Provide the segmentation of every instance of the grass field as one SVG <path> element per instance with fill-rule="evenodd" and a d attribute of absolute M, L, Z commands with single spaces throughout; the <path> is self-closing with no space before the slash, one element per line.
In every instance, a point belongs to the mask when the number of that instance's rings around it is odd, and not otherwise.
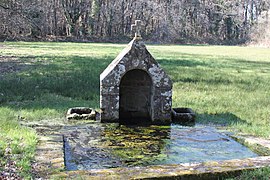
<path fill-rule="evenodd" d="M 12 148 L 12 153 L 17 155 L 12 157 L 22 169 L 25 177 L 30 170 L 30 160 L 34 153 L 36 142 L 35 132 L 18 124 L 18 120 L 29 121 L 48 121 L 55 122 L 62 121 L 68 108 L 76 106 L 88 106 L 99 109 L 99 75 L 125 46 L 120 44 L 70 43 L 16 42 L 5 42 L 0 45 L 0 166 L 6 163 L 5 156 L 7 147 Z M 270 138 L 270 49 L 232 46 L 191 46 L 170 45 L 166 46 L 156 45 L 149 45 L 148 49 L 165 70 L 171 77 L 174 83 L 173 92 L 173 107 L 191 107 L 197 114 L 197 123 L 223 125 L 235 131 Z"/>

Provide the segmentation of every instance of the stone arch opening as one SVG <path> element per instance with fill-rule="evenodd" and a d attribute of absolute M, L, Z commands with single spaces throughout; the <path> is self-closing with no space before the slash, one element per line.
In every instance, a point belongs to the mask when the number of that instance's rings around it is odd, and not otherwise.
<path fill-rule="evenodd" d="M 121 79 L 119 93 L 120 91 L 119 110 L 119 122 L 122 124 L 151 124 L 152 100 L 152 81 L 150 77 L 147 72 L 138 69 L 134 69 L 127 72 Z"/>

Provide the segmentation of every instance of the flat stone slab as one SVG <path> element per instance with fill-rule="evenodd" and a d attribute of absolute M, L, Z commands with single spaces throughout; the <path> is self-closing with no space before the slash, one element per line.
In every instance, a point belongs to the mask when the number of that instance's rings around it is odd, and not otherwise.
<path fill-rule="evenodd" d="M 240 160 L 239 159 L 222 161 L 216 161 L 201 163 L 186 164 L 172 165 L 161 165 L 144 167 L 124 168 L 102 169 L 98 170 L 78 171 L 63 172 L 58 174 L 56 177 L 67 178 L 71 179 L 75 178 L 98 179 L 151 179 L 160 178 L 173 179 L 177 178 L 186 179 L 192 179 L 196 178 L 205 179 L 215 178 L 227 176 L 239 173 L 239 171 L 246 170 L 250 170 L 265 167 L 270 167 L 270 156 L 266 156 L 264 157 L 249 158 Z"/>
<path fill-rule="evenodd" d="M 100 133 L 109 129 L 109 137 L 113 136 L 118 137 L 124 137 L 122 132 L 115 130 L 116 125 L 102 125 L 99 123 L 86 123 L 88 124 L 72 125 L 60 125 L 62 126 L 35 125 L 31 124 L 31 127 L 35 128 L 40 136 L 40 141 L 35 159 L 39 177 L 46 179 L 62 179 L 60 178 L 71 179 L 77 178 L 86 179 L 147 179 L 160 178 L 173 179 L 177 178 L 186 179 L 197 179 L 195 178 L 205 179 L 222 177 L 226 177 L 226 175 L 234 175 L 244 170 L 250 170 L 265 167 L 270 167 L 270 156 L 262 156 L 247 158 L 239 156 L 240 159 L 222 160 L 210 160 L 206 162 L 201 162 L 172 164 L 154 165 L 127 167 L 107 168 L 71 171 L 65 171 L 66 167 L 65 166 L 64 143 L 63 139 L 69 138 L 70 142 L 81 136 L 83 143 L 77 145 L 81 146 L 79 153 L 83 153 L 85 148 L 86 150 L 92 142 L 97 145 L 99 140 L 102 140 L 105 144 L 109 145 L 113 148 L 116 148 L 115 144 L 109 144 L 109 142 L 96 137 L 104 137 L 105 134 Z M 208 139 L 206 139 L 200 135 L 196 134 L 196 129 L 186 127 L 186 131 L 188 130 L 194 135 L 190 137 L 185 137 L 178 134 L 171 130 L 167 134 L 160 130 L 161 136 L 178 137 L 180 140 L 186 138 L 191 142 L 197 142 L 201 143 L 214 142 L 218 140 L 224 141 L 224 143 L 229 142 L 223 135 L 214 138 L 209 132 L 216 128 L 208 127 L 209 128 L 198 130 L 205 134 Z M 261 145 L 269 149 L 270 140 L 248 136 L 247 137 L 246 141 Z M 139 141 L 134 134 L 131 134 L 130 139 L 127 139 L 127 143 L 133 140 L 140 143 L 134 146 L 142 145 L 145 142 L 151 141 L 151 137 L 143 136 L 143 141 Z M 142 137 L 141 131 L 147 131 L 149 134 L 154 135 L 154 140 L 158 140 L 160 138 L 155 136 L 153 129 L 143 130 L 138 127 L 132 131 Z M 148 146 L 150 147 L 155 149 L 155 146 Z M 128 131 L 125 127 L 123 131 Z M 139 154 L 136 158 L 140 158 Z M 84 136 L 88 133 L 89 136 Z M 120 142 L 114 141 L 116 143 Z"/>
<path fill-rule="evenodd" d="M 53 174 L 61 171 L 64 170 L 65 166 L 64 160 L 63 141 L 63 136 L 60 130 L 63 127 L 59 125 L 37 124 L 32 122 L 28 124 L 23 124 L 23 125 L 32 127 L 36 130 L 38 135 L 39 135 L 38 139 L 38 143 L 34 159 L 34 165 L 33 163 L 34 169 L 35 179 L 50 179 L 49 177 Z"/>
<path fill-rule="evenodd" d="M 204 126 L 189 127 L 177 125 L 166 126 L 162 127 L 156 126 L 141 127 L 137 126 L 128 126 L 113 124 L 90 125 L 86 125 L 73 127 L 65 127 L 63 131 L 65 139 L 65 161 L 67 170 L 81 170 L 100 169 L 122 167 L 130 167 L 154 165 L 177 164 L 184 163 L 212 161 L 249 158 L 258 156 L 246 147 L 238 143 L 228 136 L 218 132 L 215 128 Z"/>
<path fill-rule="evenodd" d="M 270 155 L 270 139 L 265 139 L 258 137 L 256 137 L 248 135 L 232 135 L 230 136 L 243 144 L 250 146 L 252 146 L 254 149 L 256 151 L 263 155 L 267 156 Z"/>
<path fill-rule="evenodd" d="M 251 136 L 238 136 L 238 138 L 242 139 L 247 143 L 251 144 L 252 145 L 256 145 L 254 144 L 260 145 L 264 147 L 269 149 L 270 151 L 270 139 L 265 139 L 257 137 Z"/>

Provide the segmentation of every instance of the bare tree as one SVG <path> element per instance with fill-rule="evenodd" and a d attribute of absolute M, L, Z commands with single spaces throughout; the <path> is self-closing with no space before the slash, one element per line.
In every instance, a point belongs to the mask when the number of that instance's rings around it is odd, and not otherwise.
<path fill-rule="evenodd" d="M 4 37 L 13 38 L 35 37 L 45 38 L 49 37 L 75 39 L 89 39 L 102 41 L 107 40 L 116 40 L 120 41 L 130 36 L 130 25 L 137 19 L 144 21 L 143 36 L 147 39 L 153 41 L 158 41 L 182 43 L 192 42 L 203 43 L 237 43 L 249 40 L 252 27 L 257 26 L 260 18 L 265 12 L 269 10 L 269 4 L 268 0 L 44 0 L 0 0 L 0 18 L 1 22 L 0 29 L 0 35 Z"/>

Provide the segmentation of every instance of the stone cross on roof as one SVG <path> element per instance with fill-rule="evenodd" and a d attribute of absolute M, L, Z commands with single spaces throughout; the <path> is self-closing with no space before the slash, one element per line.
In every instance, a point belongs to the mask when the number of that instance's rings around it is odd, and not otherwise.
<path fill-rule="evenodd" d="M 142 28 L 141 20 L 135 20 L 135 24 L 132 24 L 131 27 L 131 31 L 134 32 L 135 32 L 135 38 L 141 38 L 141 26 Z"/>

